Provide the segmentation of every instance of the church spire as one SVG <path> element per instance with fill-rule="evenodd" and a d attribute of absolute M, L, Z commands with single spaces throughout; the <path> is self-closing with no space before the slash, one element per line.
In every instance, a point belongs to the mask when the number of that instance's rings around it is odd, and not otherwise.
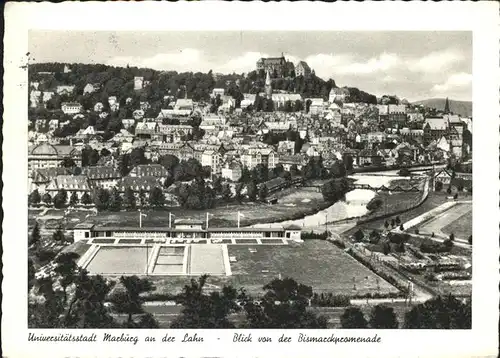
<path fill-rule="evenodd" d="M 445 114 L 449 114 L 450 112 L 449 104 L 449 100 L 447 96 L 445 103 L 444 112 Z"/>
<path fill-rule="evenodd" d="M 265 93 L 267 98 L 270 99 L 272 98 L 272 90 L 271 79 L 269 69 L 267 72 L 265 84 Z"/>

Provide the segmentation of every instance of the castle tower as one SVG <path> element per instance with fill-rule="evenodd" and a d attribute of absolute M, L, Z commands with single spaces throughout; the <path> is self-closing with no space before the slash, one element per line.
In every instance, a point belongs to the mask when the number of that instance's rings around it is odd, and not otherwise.
<path fill-rule="evenodd" d="M 272 88 L 271 79 L 269 71 L 267 71 L 266 79 L 265 84 L 265 90 L 266 98 L 271 99 L 272 99 Z"/>

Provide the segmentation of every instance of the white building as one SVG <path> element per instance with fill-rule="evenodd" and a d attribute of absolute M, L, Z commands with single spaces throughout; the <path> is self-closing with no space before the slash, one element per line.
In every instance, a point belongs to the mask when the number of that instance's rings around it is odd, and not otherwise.
<path fill-rule="evenodd" d="M 80 103 L 70 102 L 69 102 L 62 103 L 61 108 L 61 110 L 66 114 L 76 114 L 81 112 L 82 110 L 82 106 Z"/>
<path fill-rule="evenodd" d="M 208 166 L 211 168 L 211 172 L 212 174 L 216 174 L 220 173 L 222 158 L 221 154 L 219 152 L 211 150 L 206 150 L 202 153 L 201 160 L 201 165 L 204 166 Z"/>
<path fill-rule="evenodd" d="M 144 78 L 139 76 L 135 76 L 137 77 L 134 77 L 134 90 L 141 90 L 143 87 Z"/>
<path fill-rule="evenodd" d="M 218 96 L 216 95 L 224 96 L 225 92 L 224 88 L 214 88 L 211 95 L 212 98 L 216 98 Z"/>

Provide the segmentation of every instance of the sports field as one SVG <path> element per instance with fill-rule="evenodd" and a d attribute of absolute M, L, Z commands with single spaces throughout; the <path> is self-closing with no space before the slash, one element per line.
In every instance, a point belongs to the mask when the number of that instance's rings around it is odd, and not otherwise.
<path fill-rule="evenodd" d="M 222 245 L 209 244 L 211 245 L 192 245 L 189 247 L 188 260 L 188 274 L 201 275 L 201 274 L 224 275 L 226 272 L 224 264 L 223 249 Z"/>
<path fill-rule="evenodd" d="M 421 225 L 419 229 L 422 234 L 432 234 L 433 232 L 437 235 L 446 236 L 453 232 L 456 238 L 467 239 L 472 231 L 472 204 L 457 204 Z"/>
<path fill-rule="evenodd" d="M 449 224 L 443 227 L 441 231 L 447 235 L 453 233 L 457 238 L 464 239 L 468 239 L 471 234 L 472 236 L 473 219 L 472 214 L 472 210 L 468 211 L 468 212 Z"/>
<path fill-rule="evenodd" d="M 86 268 L 91 274 L 144 274 L 146 269 L 147 251 L 146 247 L 102 246 L 91 261 Z M 151 246 L 148 251 L 151 252 Z"/>
<path fill-rule="evenodd" d="M 250 246 L 236 245 L 228 246 L 229 256 L 235 258 L 236 262 L 231 263 L 232 274 L 231 279 L 236 286 L 242 286 L 250 291 L 261 291 L 263 286 L 276 277 L 292 277 L 298 282 L 312 286 L 316 292 L 332 292 L 336 294 L 363 294 L 369 292 L 399 292 L 396 288 L 385 281 L 337 247 L 327 241 L 311 240 L 303 243 L 283 246 Z"/>

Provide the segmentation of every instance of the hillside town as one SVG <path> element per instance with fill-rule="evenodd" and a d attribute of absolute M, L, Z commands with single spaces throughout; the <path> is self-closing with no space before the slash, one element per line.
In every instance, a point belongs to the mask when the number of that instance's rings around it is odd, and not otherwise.
<path fill-rule="evenodd" d="M 432 108 L 389 94 L 378 97 L 354 87 L 338 87 L 333 79 L 324 80 L 304 61 L 292 62 L 282 56 L 259 59 L 248 73 L 237 74 L 161 71 L 143 68 L 61 63 L 37 63 L 29 66 L 28 167 L 29 324 L 33 327 L 81 327 L 81 314 L 85 326 L 132 328 L 340 328 L 470 328 L 472 224 L 472 118 L 453 113 L 448 98 L 443 108 Z M 438 318 L 427 320 L 425 310 L 446 310 L 456 306 L 453 322 L 442 323 Z M 64 292 L 60 307 L 47 307 L 46 298 L 56 299 L 52 292 Z M 199 306 L 195 302 L 226 307 L 223 313 Z M 98 316 L 85 309 L 90 302 L 100 306 Z M 86 284 L 105 287 L 97 298 Z M 284 322 L 279 312 L 290 310 L 291 321 Z M 68 305 L 69 297 L 85 307 Z M 241 286 L 245 293 L 235 294 Z"/>
<path fill-rule="evenodd" d="M 52 198 L 62 189 L 66 190 L 68 204 L 74 192 L 78 200 L 98 188 L 117 189 L 131 188 L 138 198 L 141 188 L 149 192 L 153 185 L 166 192 L 173 181 L 164 179 L 174 175 L 171 157 L 180 162 L 194 161 L 213 177 L 217 176 L 227 183 L 238 183 L 246 170 L 252 170 L 258 166 L 296 174 L 304 169 L 310 160 L 321 160 L 323 167 L 329 170 L 338 163 L 345 163 L 347 170 L 370 168 L 398 168 L 424 164 L 466 161 L 471 158 L 472 119 L 450 113 L 448 105 L 442 111 L 411 104 L 394 96 L 384 96 L 375 103 L 353 102 L 348 89 L 333 87 L 325 97 L 306 98 L 299 93 L 275 89 L 275 83 L 291 75 L 304 79 L 315 74 L 303 60 L 295 66 L 283 58 L 259 59 L 255 71 L 265 71 L 264 90 L 256 93 L 241 93 L 237 80 L 225 80 L 224 86 L 205 89 L 210 98 L 194 99 L 186 84 L 178 84 L 182 96 L 170 95 L 161 98 L 161 105 L 152 110 L 150 94 L 152 84 L 142 76 L 135 76 L 129 83 L 134 87 L 130 97 L 121 97 L 119 91 L 111 92 L 106 89 L 117 78 L 110 78 L 105 83 L 87 83 L 80 89 L 70 81 L 55 81 L 51 78 L 70 79 L 71 67 L 65 64 L 60 72 L 37 72 L 29 75 L 38 80 L 30 82 L 30 104 L 28 160 L 29 172 L 29 192 L 36 190 L 43 196 Z M 171 163 L 165 167 L 162 163 L 165 159 Z M 52 88 L 50 81 L 59 83 Z"/>

